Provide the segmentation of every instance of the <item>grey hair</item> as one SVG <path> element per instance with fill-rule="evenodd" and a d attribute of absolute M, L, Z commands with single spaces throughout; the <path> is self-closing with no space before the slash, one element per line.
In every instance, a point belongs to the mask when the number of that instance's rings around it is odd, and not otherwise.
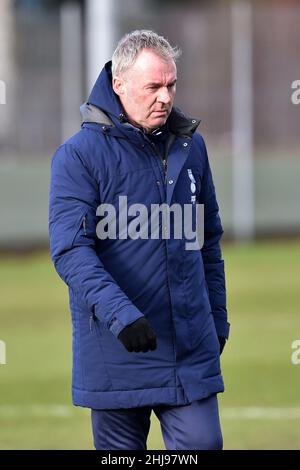
<path fill-rule="evenodd" d="M 182 52 L 177 46 L 173 47 L 170 44 L 167 39 L 150 30 L 135 30 L 123 36 L 119 42 L 112 56 L 112 76 L 114 77 L 123 72 L 133 65 L 140 51 L 144 49 L 149 49 L 153 51 L 163 59 L 167 61 L 172 60 L 176 61 L 180 56 Z"/>

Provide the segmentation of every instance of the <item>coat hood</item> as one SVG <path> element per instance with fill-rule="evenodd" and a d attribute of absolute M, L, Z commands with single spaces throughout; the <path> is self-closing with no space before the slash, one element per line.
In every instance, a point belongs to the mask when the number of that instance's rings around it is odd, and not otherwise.
<path fill-rule="evenodd" d="M 80 108 L 83 123 L 90 122 L 111 126 L 119 126 L 127 122 L 128 123 L 125 113 L 118 97 L 114 92 L 112 86 L 112 75 L 111 68 L 112 62 L 110 61 L 105 64 L 92 90 L 87 102 L 83 104 Z M 180 109 L 173 106 L 172 110 L 167 120 L 169 129 L 173 134 L 191 137 L 201 121 L 198 119 L 187 117 Z"/>
<path fill-rule="evenodd" d="M 114 118 L 121 120 L 125 118 L 120 101 L 118 97 L 114 92 L 112 86 L 112 73 L 111 68 L 112 62 L 110 61 L 105 64 L 94 86 L 88 99 L 88 103 L 97 107 Z"/>

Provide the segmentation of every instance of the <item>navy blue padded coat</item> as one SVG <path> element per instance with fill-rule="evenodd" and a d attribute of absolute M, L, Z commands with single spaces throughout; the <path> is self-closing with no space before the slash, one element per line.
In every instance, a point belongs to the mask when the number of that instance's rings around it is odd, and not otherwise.
<path fill-rule="evenodd" d="M 59 147 L 52 160 L 49 217 L 51 257 L 60 276 L 68 286 L 73 330 L 72 396 L 74 405 L 100 409 L 114 409 L 163 404 L 182 405 L 224 390 L 220 364 L 218 336 L 228 337 L 229 327 L 227 320 L 224 267 L 219 242 L 223 232 L 204 140 L 196 131 L 199 121 L 189 118 L 174 106 L 167 121 L 170 135 L 166 176 L 163 171 L 162 160 L 142 131 L 126 122 L 119 100 L 111 85 L 111 61 L 103 69 L 86 104 L 81 108 L 84 117 L 81 130 Z M 128 205 L 142 203 L 149 208 L 153 204 L 189 204 L 191 200 L 190 171 L 195 177 L 197 203 L 204 204 L 204 243 L 201 250 L 185 250 L 185 238 L 133 239 L 129 238 L 100 240 L 95 233 L 99 218 L 96 214 L 97 207 L 104 203 L 114 204 L 118 215 L 118 196 L 127 196 Z M 157 334 L 157 350 L 145 353 L 128 352 L 117 337 L 121 329 L 144 315 Z"/>

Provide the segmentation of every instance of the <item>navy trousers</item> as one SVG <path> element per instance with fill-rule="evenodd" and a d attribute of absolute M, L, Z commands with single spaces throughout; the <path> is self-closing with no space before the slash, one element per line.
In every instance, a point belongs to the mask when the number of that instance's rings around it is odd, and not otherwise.
<path fill-rule="evenodd" d="M 147 439 L 150 427 L 150 416 L 153 409 L 160 422 L 164 442 L 167 450 L 221 450 L 223 446 L 222 436 L 219 418 L 217 395 L 213 395 L 205 399 L 193 402 L 189 405 L 179 406 L 162 405 L 153 407 L 145 407 L 111 410 L 91 410 L 92 424 L 95 449 L 100 450 L 147 450 Z"/>

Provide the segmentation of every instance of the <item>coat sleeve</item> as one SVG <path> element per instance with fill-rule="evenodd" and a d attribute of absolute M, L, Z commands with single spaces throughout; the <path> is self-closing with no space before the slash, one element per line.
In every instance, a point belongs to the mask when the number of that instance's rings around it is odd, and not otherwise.
<path fill-rule="evenodd" d="M 143 315 L 133 304 L 105 268 L 95 250 L 96 240 L 96 227 L 97 223 L 96 210 L 99 204 L 99 190 L 97 181 L 88 172 L 78 151 L 71 144 L 64 144 L 57 151 L 52 159 L 49 208 L 49 228 L 51 257 L 59 275 L 68 286 L 76 292 L 89 308 L 90 312 L 95 314 L 101 321 L 106 323 L 111 332 L 117 337 L 122 329 Z"/>
<path fill-rule="evenodd" d="M 230 325 L 227 320 L 226 295 L 226 290 L 224 266 L 220 245 L 220 240 L 223 233 L 217 200 L 205 143 L 201 136 L 202 154 L 204 157 L 204 166 L 201 184 L 200 203 L 204 204 L 204 243 L 201 251 L 204 267 L 206 283 L 217 335 L 228 338 Z"/>

